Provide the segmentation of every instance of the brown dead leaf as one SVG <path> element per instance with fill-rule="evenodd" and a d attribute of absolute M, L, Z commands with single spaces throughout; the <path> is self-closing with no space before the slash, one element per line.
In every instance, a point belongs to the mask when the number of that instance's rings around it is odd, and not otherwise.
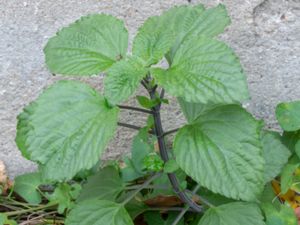
<path fill-rule="evenodd" d="M 154 207 L 167 207 L 178 206 L 182 204 L 182 201 L 176 196 L 164 196 L 160 195 L 153 198 L 145 200 L 144 203 L 149 206 Z"/>
<path fill-rule="evenodd" d="M 0 160 L 0 186 L 2 190 L 3 193 L 5 194 L 8 189 L 12 187 L 13 183 L 14 182 L 10 181 L 7 175 L 6 168 L 4 162 Z"/>

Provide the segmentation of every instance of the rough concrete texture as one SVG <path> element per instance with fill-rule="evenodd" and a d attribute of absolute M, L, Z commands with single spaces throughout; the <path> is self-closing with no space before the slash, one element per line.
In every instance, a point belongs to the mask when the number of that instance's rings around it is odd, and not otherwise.
<path fill-rule="evenodd" d="M 61 78 L 51 76 L 50 72 L 46 68 L 42 50 L 46 43 L 48 38 L 54 35 L 57 30 L 69 24 L 83 15 L 100 12 L 112 14 L 124 20 L 129 31 L 131 40 L 139 27 L 148 16 L 159 14 L 163 11 L 177 4 L 189 4 L 187 0 L 32 0 L 0 0 L 0 112 L 0 160 L 6 162 L 10 176 L 36 169 L 34 164 L 22 158 L 14 142 L 16 122 L 16 117 L 25 105 L 36 98 L 46 86 Z M 276 122 L 274 118 L 274 108 L 278 102 L 300 98 L 300 0 L 195 0 L 190 4 L 201 3 L 211 7 L 219 3 L 226 4 L 232 19 L 232 24 L 221 38 L 231 45 L 239 55 L 248 79 L 252 100 L 246 104 L 251 112 L 258 118 L 265 118 L 269 127 L 276 127 Z M 125 128 L 121 128 L 105 154 L 105 158 L 114 158 L 129 150 L 132 131 Z M 174 128 L 183 123 L 184 119 L 173 99 L 163 113 L 164 125 L 166 129 Z M 123 112 L 121 120 L 131 121 L 135 124 L 142 124 L 145 118 L 135 113 Z M 103 75 L 83 80 L 101 91 Z M 133 98 L 127 104 L 135 104 Z"/>

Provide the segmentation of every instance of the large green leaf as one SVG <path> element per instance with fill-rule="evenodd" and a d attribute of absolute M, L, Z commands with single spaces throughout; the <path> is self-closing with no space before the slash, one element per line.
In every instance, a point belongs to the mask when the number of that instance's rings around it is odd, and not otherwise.
<path fill-rule="evenodd" d="M 177 102 L 178 101 L 182 111 L 187 121 L 190 123 L 200 115 L 205 112 L 214 108 L 221 105 L 211 104 L 193 103 L 188 102 L 181 98 L 177 98 Z"/>
<path fill-rule="evenodd" d="M 39 163 L 42 173 L 43 178 L 50 180 L 54 180 L 59 181 L 71 179 L 76 173 L 84 169 L 89 169 L 96 164 L 107 143 L 112 137 L 115 131 L 117 125 L 118 107 L 111 108 L 107 106 L 106 100 L 93 89 L 87 85 L 77 81 L 59 81 L 46 90 L 38 99 L 25 108 L 23 112 L 18 117 L 18 121 L 16 142 L 23 155 L 28 159 Z"/>
<path fill-rule="evenodd" d="M 195 180 L 212 191 L 234 199 L 241 199 L 247 201 L 252 201 L 257 199 L 258 195 L 262 192 L 264 183 L 264 162 L 260 140 L 260 136 L 261 122 L 257 121 L 245 110 L 237 105 L 229 105 L 215 108 L 198 117 L 194 122 L 183 127 L 179 130 L 175 138 L 174 145 L 174 153 L 178 164 L 185 172 Z"/>
<path fill-rule="evenodd" d="M 205 36 L 210 38 L 215 36 L 223 32 L 226 26 L 230 24 L 230 19 L 227 13 L 225 6 L 221 4 L 213 8 L 205 10 L 204 9 L 203 5 L 200 4 L 194 7 L 188 6 L 183 6 L 175 7 L 166 12 L 163 16 L 167 22 L 168 29 L 171 29 L 176 35 L 176 39 L 170 51 L 167 56 L 170 63 L 172 62 L 175 54 L 178 49 L 182 43 L 188 39 L 194 36 Z"/>
<path fill-rule="evenodd" d="M 84 201 L 75 206 L 75 207 L 70 213 L 67 217 L 66 221 L 66 225 L 134 225 L 129 215 L 123 206 L 119 204 L 110 201 L 104 200 L 93 199 L 91 200 Z"/>
<path fill-rule="evenodd" d="M 124 188 L 124 185 L 121 179 L 117 170 L 113 166 L 109 166 L 102 169 L 94 175 L 90 177 L 88 177 L 87 183 L 83 185 L 83 187 L 79 197 L 78 200 L 81 201 L 89 199 L 101 199 L 114 201 L 116 198 Z"/>
<path fill-rule="evenodd" d="M 67 75 L 90 75 L 97 74 L 107 69 L 116 61 L 125 56 L 128 44 L 128 32 L 124 26 L 123 22 L 109 15 L 100 14 L 96 14 L 83 17 L 74 23 L 58 32 L 56 36 L 50 39 L 44 50 L 46 57 L 46 62 L 52 73 L 57 73 Z"/>
<path fill-rule="evenodd" d="M 158 84 L 165 88 L 167 92 L 177 97 L 182 97 L 185 101 L 195 103 L 211 104 L 234 103 L 248 99 L 248 95 L 246 78 L 242 71 L 239 61 L 233 52 L 228 46 L 221 42 L 203 37 L 196 37 L 186 41 L 178 48 L 171 67 L 166 70 L 158 68 L 153 69 L 152 72 Z"/>
<path fill-rule="evenodd" d="M 111 104 L 117 104 L 128 99 L 136 90 L 138 87 L 142 78 L 146 75 L 147 71 L 144 67 L 142 60 L 136 57 L 131 57 L 120 61 L 116 63 L 107 71 L 107 75 L 104 80 L 105 90 L 105 95 Z"/>
<path fill-rule="evenodd" d="M 27 174 L 21 175 L 15 178 L 14 189 L 15 192 L 17 193 L 24 199 L 29 203 L 34 204 L 39 204 L 41 201 L 41 195 L 38 189 L 39 185 L 43 184 L 42 179 L 40 173 L 29 173 Z"/>
<path fill-rule="evenodd" d="M 278 133 L 274 132 L 266 131 L 262 133 L 263 155 L 266 163 L 265 166 L 265 175 L 264 175 L 266 183 L 270 181 L 276 177 L 281 171 L 284 166 L 288 161 L 289 158 L 291 154 L 287 147 L 283 144 L 281 140 L 281 136 Z"/>
<path fill-rule="evenodd" d="M 140 27 L 138 33 L 136 36 L 133 43 L 133 55 L 139 56 L 146 61 L 146 65 L 156 64 L 170 49 L 173 43 L 175 36 L 171 29 L 166 29 L 168 21 L 164 20 L 164 17 L 155 16 L 148 18 L 141 28 Z"/>
<path fill-rule="evenodd" d="M 300 129 L 300 101 L 293 101 L 295 102 L 282 103 L 277 106 L 276 111 L 276 116 L 279 123 L 282 128 L 286 131 L 295 131 Z"/>
<path fill-rule="evenodd" d="M 256 204 L 239 202 L 233 202 L 235 203 L 230 203 L 216 207 L 210 208 L 204 215 L 200 221 L 198 225 L 255 225 L 266 225 L 263 221 L 263 217 L 259 208 Z"/>
<path fill-rule="evenodd" d="M 269 225 L 298 225 L 298 221 L 295 215 L 293 208 L 289 207 L 285 205 L 281 205 L 281 207 L 279 211 L 273 206 L 270 204 L 264 204 L 263 207 L 266 217 L 266 224 Z"/>

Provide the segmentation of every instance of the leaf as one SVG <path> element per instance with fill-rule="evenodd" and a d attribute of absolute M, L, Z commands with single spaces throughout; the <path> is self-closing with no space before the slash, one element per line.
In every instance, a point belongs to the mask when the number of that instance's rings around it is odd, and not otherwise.
<path fill-rule="evenodd" d="M 156 98 L 157 99 L 150 99 L 144 96 L 138 96 L 136 97 L 140 105 L 145 108 L 150 109 L 160 103 L 160 99 Z"/>
<path fill-rule="evenodd" d="M 9 220 L 5 214 L 4 213 L 0 213 L 0 225 L 17 225 L 17 222 L 13 220 Z"/>
<path fill-rule="evenodd" d="M 283 142 L 292 153 L 296 152 L 295 151 L 296 145 L 297 143 L 300 139 L 300 131 L 290 132 L 285 132 L 287 131 L 283 132 L 282 139 Z"/>
<path fill-rule="evenodd" d="M 170 159 L 172 160 L 167 161 L 164 166 L 164 173 L 172 173 L 178 170 L 179 169 L 179 165 L 177 163 L 174 159 Z"/>
<path fill-rule="evenodd" d="M 123 22 L 109 15 L 101 14 L 95 14 L 83 17 L 79 20 L 58 32 L 56 36 L 51 38 L 48 42 L 44 50 L 46 57 L 46 63 L 52 73 L 57 73 L 67 75 L 90 75 L 97 74 L 109 68 L 114 63 L 121 58 L 125 56 L 128 44 L 128 33 Z"/>
<path fill-rule="evenodd" d="M 137 200 L 137 198 L 133 198 L 132 200 L 127 203 L 125 207 L 128 213 L 132 219 L 133 220 L 139 215 L 145 212 L 148 208 L 143 202 Z"/>
<path fill-rule="evenodd" d="M 52 194 L 48 194 L 47 197 L 50 202 L 57 202 L 58 206 L 58 208 L 57 210 L 59 214 L 63 214 L 67 208 L 68 209 L 70 210 L 74 205 L 74 201 L 77 198 L 81 188 L 81 186 L 77 184 L 70 185 L 67 183 L 62 183 L 57 186 Z"/>
<path fill-rule="evenodd" d="M 145 175 L 146 175 L 144 160 L 147 156 L 149 153 L 153 152 L 154 147 L 153 145 L 153 141 L 149 136 L 148 131 L 148 127 L 144 127 L 146 128 L 142 128 L 134 138 L 132 143 L 131 154 L 131 159 L 126 159 L 125 161 L 126 167 L 122 169 L 121 174 L 122 174 L 122 178 L 125 182 L 134 180 Z"/>
<path fill-rule="evenodd" d="M 129 215 L 125 209 L 122 205 L 106 200 L 93 199 L 87 200 L 82 202 L 75 206 L 75 207 L 70 213 L 67 217 L 66 221 L 66 225 L 94 225 L 98 224 L 109 225 L 134 225 Z"/>
<path fill-rule="evenodd" d="M 205 10 L 204 9 L 203 5 L 200 4 L 195 7 L 187 6 L 183 6 L 175 7 L 166 12 L 165 15 L 166 21 L 168 21 L 168 27 L 176 34 L 176 38 L 175 42 L 167 56 L 169 63 L 172 63 L 174 57 L 178 49 L 184 42 L 190 38 L 195 37 L 204 36 L 210 38 L 214 37 L 219 34 L 223 32 L 226 26 L 230 24 L 230 19 L 227 13 L 226 9 L 224 5 L 220 4 L 216 7 Z"/>
<path fill-rule="evenodd" d="M 139 85 L 142 78 L 146 75 L 147 71 L 144 66 L 142 61 L 136 57 L 130 57 L 115 63 L 112 67 L 108 69 L 107 74 L 104 81 L 105 95 L 111 104 L 115 105 L 122 102 L 126 100 L 135 92 Z"/>
<path fill-rule="evenodd" d="M 163 57 L 170 49 L 173 43 L 175 37 L 173 32 L 169 29 L 165 29 L 167 25 L 167 21 L 162 17 L 155 16 L 147 19 L 144 24 L 140 27 L 136 36 L 133 42 L 133 50 L 132 48 L 133 55 L 137 56 L 145 60 L 147 66 L 154 64 L 160 61 Z"/>
<path fill-rule="evenodd" d="M 165 88 L 167 92 L 174 96 L 179 97 L 188 102 L 194 103 L 211 104 L 215 104 L 236 103 L 245 100 L 249 98 L 248 94 L 246 78 L 242 71 L 242 68 L 234 52 L 226 45 L 219 41 L 203 37 L 186 40 L 178 49 L 175 56 L 171 67 L 166 70 L 158 68 L 152 69 L 152 73 L 158 84 Z"/>
<path fill-rule="evenodd" d="M 298 225 L 298 222 L 293 209 L 285 205 L 281 205 L 281 207 L 279 211 L 270 204 L 265 204 L 263 208 L 266 216 L 266 225 Z"/>
<path fill-rule="evenodd" d="M 263 217 L 259 208 L 256 204 L 250 203 L 238 202 L 230 203 L 216 207 L 213 207 L 206 211 L 204 215 L 200 221 L 198 225 L 255 225 L 266 225 L 263 221 Z"/>
<path fill-rule="evenodd" d="M 47 180 L 63 181 L 70 179 L 80 171 L 84 169 L 89 169 L 95 165 L 109 140 L 112 138 L 117 126 L 118 108 L 111 108 L 107 106 L 106 100 L 93 89 L 87 85 L 76 81 L 59 81 L 43 92 L 38 99 L 25 108 L 23 112 L 18 117 L 18 121 L 16 142 L 23 155 L 28 159 L 39 163 L 43 178 Z"/>
<path fill-rule="evenodd" d="M 114 201 L 117 197 L 124 189 L 124 185 L 121 179 L 117 170 L 112 166 L 109 166 L 102 169 L 94 175 L 89 177 L 88 176 L 87 182 L 88 183 L 84 184 L 82 190 L 78 199 L 79 202 L 84 200 L 91 199 L 109 200 Z"/>
<path fill-rule="evenodd" d="M 25 200 L 29 203 L 32 204 L 37 204 L 41 203 L 41 195 L 38 189 L 38 188 L 42 183 L 43 185 L 42 179 L 40 173 L 26 173 L 28 174 L 21 175 L 15 178 L 14 189 L 14 191 L 18 194 Z"/>
<path fill-rule="evenodd" d="M 198 194 L 206 200 L 213 205 L 217 206 L 225 204 L 232 202 L 234 202 L 234 200 L 212 192 L 207 189 L 203 188 L 202 187 L 198 193 Z"/>
<path fill-rule="evenodd" d="M 192 103 L 188 102 L 181 98 L 177 98 L 177 100 L 179 103 L 181 109 L 187 121 L 190 123 L 200 115 L 205 112 L 214 108 L 221 105 L 213 104 L 208 104 L 196 103 Z"/>
<path fill-rule="evenodd" d="M 164 163 L 160 156 L 153 152 L 153 153 L 148 154 L 144 159 L 144 165 L 146 169 L 146 170 L 151 171 L 158 172 L 162 170 L 164 165 Z"/>
<path fill-rule="evenodd" d="M 293 175 L 296 170 L 300 165 L 300 163 L 299 161 L 295 162 L 290 161 L 283 169 L 281 175 L 281 193 L 283 194 L 287 193 L 287 192 L 293 184 L 294 175 Z"/>
<path fill-rule="evenodd" d="M 242 108 L 236 105 L 229 105 L 216 108 L 209 111 L 199 117 L 191 124 L 185 126 L 178 130 L 173 146 L 175 156 L 178 164 L 186 173 L 203 186 L 216 193 L 221 194 L 229 198 L 245 200 L 246 201 L 255 201 L 263 189 L 264 182 L 263 178 L 264 174 L 264 162 L 260 140 L 260 136 L 261 122 L 257 121 L 246 111 Z"/>
<path fill-rule="evenodd" d="M 295 131 L 300 129 L 300 101 L 293 101 L 295 102 L 280 103 L 276 108 L 276 116 L 279 123 L 282 128 L 286 131 Z"/>
<path fill-rule="evenodd" d="M 288 161 L 289 158 L 291 154 L 290 152 L 282 142 L 279 134 L 275 132 L 266 131 L 262 133 L 263 155 L 266 163 L 265 166 L 265 173 L 264 178 L 266 183 L 274 179 L 281 171 L 284 166 Z"/>

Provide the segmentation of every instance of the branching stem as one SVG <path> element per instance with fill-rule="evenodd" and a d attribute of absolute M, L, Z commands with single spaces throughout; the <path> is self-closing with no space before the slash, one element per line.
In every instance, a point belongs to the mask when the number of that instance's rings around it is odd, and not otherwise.
<path fill-rule="evenodd" d="M 154 120 L 155 135 L 157 136 L 159 149 L 160 150 L 160 154 L 164 162 L 166 162 L 169 160 L 169 156 L 167 150 L 166 144 L 164 138 L 164 131 L 163 131 L 161 119 L 160 114 L 160 104 L 159 104 L 152 108 L 152 109 Z M 195 203 L 185 192 L 181 190 L 179 182 L 175 174 L 173 173 L 168 173 L 168 177 L 170 181 L 174 191 L 184 203 L 186 203 L 191 208 L 197 212 L 201 212 L 202 211 L 202 207 Z M 156 86 L 151 90 L 150 89 L 149 94 L 152 100 L 156 98 L 156 90 L 157 86 Z"/>
<path fill-rule="evenodd" d="M 119 125 L 117 126 L 120 126 L 132 129 L 136 130 L 140 130 L 142 127 L 137 126 L 125 123 L 120 122 L 116 123 Z"/>
<path fill-rule="evenodd" d="M 141 112 L 149 114 L 152 114 L 152 111 L 150 110 L 140 108 L 129 106 L 122 105 L 118 105 L 119 108 L 124 109 L 132 110 L 134 111 Z"/>

